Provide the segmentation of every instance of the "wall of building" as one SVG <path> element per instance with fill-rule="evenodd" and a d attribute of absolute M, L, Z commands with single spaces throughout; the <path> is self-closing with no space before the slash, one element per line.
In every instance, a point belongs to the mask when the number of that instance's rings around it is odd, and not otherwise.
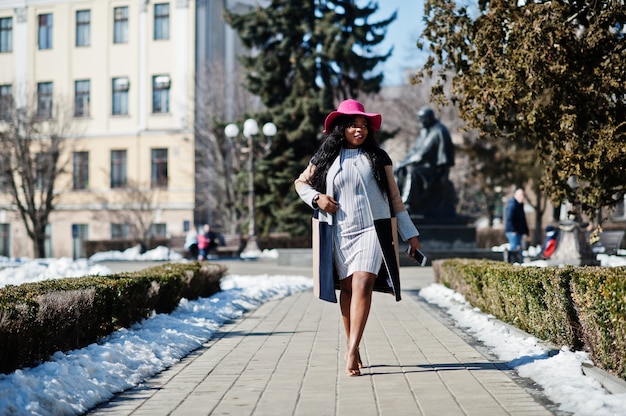
<path fill-rule="evenodd" d="M 59 177 L 56 185 L 58 196 L 56 209 L 50 217 L 50 257 L 73 256 L 73 250 L 72 224 L 87 224 L 89 240 L 110 239 L 111 223 L 127 217 L 130 210 L 137 209 L 128 198 L 131 193 L 110 187 L 110 150 L 127 150 L 127 178 L 143 195 L 152 197 L 151 216 L 154 223 L 166 224 L 168 236 L 182 236 L 184 221 L 193 222 L 195 163 L 193 126 L 194 118 L 194 96 L 196 4 L 194 0 L 156 1 L 115 0 L 69 1 L 40 0 L 14 1 L 0 2 L 0 17 L 13 17 L 13 47 L 11 52 L 0 54 L 0 85 L 12 84 L 14 94 L 20 103 L 30 103 L 38 82 L 53 82 L 54 102 L 71 109 L 74 104 L 74 83 L 78 80 L 90 80 L 89 116 L 73 118 L 64 156 L 69 163 L 67 172 Z M 4 195 L 0 199 L 0 223 L 11 224 L 11 257 L 32 256 L 32 244 L 19 217 Z M 168 151 L 168 183 L 166 189 L 151 189 L 151 148 Z M 89 152 L 89 185 L 87 190 L 72 190 L 72 156 L 73 151 Z M 168 76 L 170 80 L 169 112 L 152 113 L 152 77 L 158 75 Z M 128 105 L 128 115 L 112 115 L 112 78 L 125 77 L 129 80 Z M 154 6 L 169 3 L 169 40 L 154 40 Z M 128 7 L 128 43 L 113 44 L 114 7 Z M 39 14 L 53 15 L 53 44 L 51 49 L 39 50 L 37 39 Z M 80 10 L 91 10 L 89 46 L 76 47 L 76 13 Z"/>

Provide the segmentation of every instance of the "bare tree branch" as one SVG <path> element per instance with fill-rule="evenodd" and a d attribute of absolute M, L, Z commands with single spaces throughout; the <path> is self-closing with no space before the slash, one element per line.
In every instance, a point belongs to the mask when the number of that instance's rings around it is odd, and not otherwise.
<path fill-rule="evenodd" d="M 64 159 L 68 143 L 67 138 L 75 127 L 72 118 L 71 106 L 66 105 L 64 100 L 59 97 L 55 97 L 50 117 L 43 117 L 38 112 L 36 96 L 33 96 L 24 107 L 17 108 L 15 99 L 3 100 L 0 104 L 0 138 L 2 167 L 0 171 L 0 179 L 11 200 L 11 209 L 17 209 L 26 229 L 27 234 L 33 243 L 35 257 L 45 256 L 44 246 L 50 213 L 55 209 L 57 196 L 55 185 L 58 177 L 68 169 L 69 159 Z"/>
<path fill-rule="evenodd" d="M 223 62 L 217 61 L 204 71 L 197 74 L 196 85 L 196 111 L 195 124 L 196 146 L 196 182 L 198 199 L 196 208 L 201 212 L 208 212 L 206 220 L 229 234 L 240 231 L 245 214 L 243 210 L 246 205 L 246 189 L 238 174 L 245 171 L 246 167 L 237 143 L 224 135 L 224 128 L 226 124 L 239 118 L 255 109 L 257 100 L 243 88 L 242 75 L 238 72 L 226 76 Z M 232 90 L 233 98 L 227 100 L 227 84 Z M 233 120 L 228 120 L 229 114 L 232 114 Z M 234 81 L 226 82 L 227 78 Z"/>

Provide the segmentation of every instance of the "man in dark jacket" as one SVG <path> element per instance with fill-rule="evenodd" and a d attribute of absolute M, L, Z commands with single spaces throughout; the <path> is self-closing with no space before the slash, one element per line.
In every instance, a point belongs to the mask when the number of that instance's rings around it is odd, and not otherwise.
<path fill-rule="evenodd" d="M 523 202 L 525 197 L 523 188 L 517 188 L 512 198 L 508 202 L 505 213 L 505 231 L 509 244 L 508 261 L 512 263 L 516 262 L 523 263 L 522 246 L 522 241 L 523 235 L 528 235 L 529 231 L 525 215 Z"/>

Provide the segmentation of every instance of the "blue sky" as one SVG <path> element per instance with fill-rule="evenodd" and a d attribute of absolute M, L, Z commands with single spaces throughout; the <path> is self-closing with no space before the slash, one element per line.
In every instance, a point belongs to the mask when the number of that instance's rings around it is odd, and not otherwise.
<path fill-rule="evenodd" d="M 396 20 L 389 25 L 385 41 L 381 44 L 383 52 L 394 46 L 393 54 L 387 61 L 384 66 L 385 78 L 384 85 L 398 85 L 402 84 L 405 69 L 417 67 L 425 59 L 416 46 L 417 39 L 423 28 L 423 0 L 378 0 L 379 11 L 373 17 L 371 21 L 377 21 L 389 17 L 396 9 L 398 13 Z"/>

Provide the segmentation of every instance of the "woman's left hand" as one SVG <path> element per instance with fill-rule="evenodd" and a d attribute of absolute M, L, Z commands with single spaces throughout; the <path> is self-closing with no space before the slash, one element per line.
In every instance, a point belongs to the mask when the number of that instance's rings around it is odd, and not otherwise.
<path fill-rule="evenodd" d="M 411 237 L 408 241 L 410 248 L 409 256 L 412 256 L 415 252 L 415 250 L 420 249 L 421 249 L 421 244 L 417 236 L 413 236 L 415 237 Z"/>

